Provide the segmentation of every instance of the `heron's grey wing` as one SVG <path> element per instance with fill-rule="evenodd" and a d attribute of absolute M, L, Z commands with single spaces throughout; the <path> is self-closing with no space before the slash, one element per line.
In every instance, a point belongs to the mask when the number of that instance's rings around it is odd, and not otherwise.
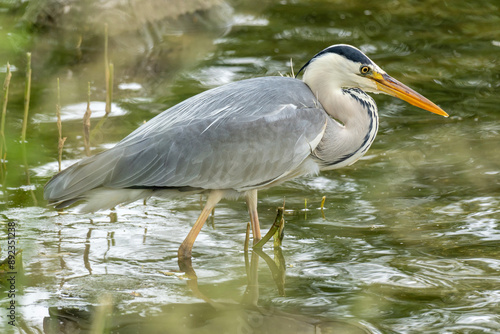
<path fill-rule="evenodd" d="M 298 108 L 294 105 L 284 105 L 278 110 L 251 121 L 242 121 L 238 118 L 221 120 L 215 124 L 209 120 L 196 122 L 175 131 L 154 135 L 145 140 L 133 144 L 122 151 L 122 155 L 114 168 L 107 186 L 115 188 L 168 187 L 187 187 L 207 189 L 231 189 L 242 190 L 267 184 L 293 173 L 312 152 L 318 144 L 326 128 L 327 116 L 323 109 L 309 108 Z"/>
<path fill-rule="evenodd" d="M 184 101 L 160 114 L 136 130 L 111 149 L 81 161 L 53 177 L 46 185 L 44 195 L 50 202 L 57 203 L 81 197 L 86 192 L 97 187 L 131 188 L 150 187 L 191 187 L 211 189 L 224 188 L 242 189 L 267 182 L 291 172 L 310 154 L 317 139 L 324 128 L 327 116 L 310 90 L 302 81 L 291 78 L 277 77 L 267 77 L 240 81 L 209 90 Z"/>

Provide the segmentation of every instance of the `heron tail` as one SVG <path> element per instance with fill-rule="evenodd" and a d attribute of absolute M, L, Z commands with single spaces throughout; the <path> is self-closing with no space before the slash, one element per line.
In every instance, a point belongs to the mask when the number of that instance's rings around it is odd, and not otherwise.
<path fill-rule="evenodd" d="M 86 158 L 76 163 L 53 177 L 44 187 L 44 198 L 57 209 L 61 209 L 69 206 L 81 200 L 85 200 L 85 204 L 79 208 L 79 212 L 92 212 L 100 210 L 112 208 L 121 203 L 128 203 L 151 195 L 152 190 L 146 189 L 118 189 L 105 186 L 112 177 L 113 170 L 119 158 L 119 154 L 109 154 L 106 151 L 94 156 Z"/>

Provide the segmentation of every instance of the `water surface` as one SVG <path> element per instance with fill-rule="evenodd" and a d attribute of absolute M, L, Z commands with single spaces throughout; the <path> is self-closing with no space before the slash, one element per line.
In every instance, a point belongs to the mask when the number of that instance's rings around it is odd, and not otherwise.
<path fill-rule="evenodd" d="M 13 70 L 6 123 L 7 159 L 2 176 L 2 258 L 7 257 L 7 221 L 17 222 L 17 246 L 23 250 L 17 279 L 18 330 L 41 332 L 63 318 L 71 325 L 89 329 L 93 323 L 88 314 L 106 314 L 106 309 L 95 310 L 91 307 L 111 300 L 113 305 L 112 328 L 181 332 L 278 333 L 282 330 L 305 333 L 317 330 L 351 333 L 496 333 L 500 331 L 500 201 L 499 96 L 500 12 L 496 1 L 428 1 L 389 2 L 297 0 L 283 1 L 230 2 L 212 11 L 221 15 L 187 17 L 164 25 L 175 29 L 159 29 L 161 38 L 147 39 L 133 29 L 110 36 L 110 59 L 115 64 L 113 112 L 92 141 L 93 153 L 108 148 L 151 117 L 192 95 L 229 82 L 261 76 L 288 74 L 299 69 L 313 54 L 334 43 L 347 43 L 357 46 L 390 74 L 435 102 L 452 116 L 446 119 L 385 96 L 375 96 L 381 116 L 380 132 L 367 155 L 351 167 L 295 180 L 260 193 L 259 206 L 262 228 L 266 231 L 286 198 L 286 232 L 281 255 L 268 246 L 261 255 L 248 254 L 253 267 L 246 267 L 243 246 L 248 218 L 244 201 L 224 201 L 217 206 L 214 217 L 202 231 L 195 244 L 193 266 L 198 280 L 179 272 L 175 253 L 203 206 L 198 195 L 174 200 L 150 199 L 145 207 L 141 202 L 90 215 L 59 214 L 44 205 L 43 185 L 57 171 L 56 78 L 60 78 L 63 136 L 67 137 L 63 154 L 63 167 L 84 157 L 81 120 L 86 107 L 88 81 L 91 85 L 92 126 L 97 124 L 104 110 L 103 36 L 93 31 L 48 28 L 31 30 L 17 25 L 23 10 L 1 13 L 0 61 L 3 78 L 8 60 Z M 25 59 L 25 52 L 33 52 L 33 80 L 25 158 L 19 139 L 22 121 Z M 7 293 L 1 295 L 2 305 L 9 305 Z M 326 196 L 325 210 L 319 210 L 322 196 Z M 0 328 L 11 329 L 3 319 Z"/>

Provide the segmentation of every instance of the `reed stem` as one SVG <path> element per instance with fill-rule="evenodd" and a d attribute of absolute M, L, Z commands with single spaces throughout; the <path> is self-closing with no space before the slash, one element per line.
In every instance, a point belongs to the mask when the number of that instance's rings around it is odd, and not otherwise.
<path fill-rule="evenodd" d="M 90 104 L 90 82 L 88 82 L 87 106 L 87 108 L 83 118 L 83 125 L 84 143 L 84 147 L 86 156 L 90 156 L 91 155 L 90 144 L 90 128 L 91 124 L 90 120 L 92 112 L 91 113 Z"/>
<path fill-rule="evenodd" d="M 58 171 L 60 172 L 62 168 L 62 157 L 63 147 L 67 137 L 62 138 L 62 127 L 61 114 L 60 93 L 60 81 L 58 77 L 57 80 L 57 95 L 56 114 L 57 118 L 58 138 Z"/>
<path fill-rule="evenodd" d="M 112 108 L 113 89 L 114 75 L 114 67 L 113 63 L 110 63 L 108 72 L 109 72 L 109 76 L 107 84 L 107 90 L 106 95 L 107 93 L 106 102 L 106 115 L 107 115 L 111 112 Z"/>
<path fill-rule="evenodd" d="M 326 200 L 326 196 L 323 196 L 321 202 L 320 209 L 322 216 L 323 219 L 327 219 L 325 217 L 324 209 L 324 205 Z"/>
<path fill-rule="evenodd" d="M 108 44 L 108 24 L 106 23 L 104 27 L 105 28 L 104 37 L 105 38 L 104 45 L 104 57 L 105 75 L 106 97 L 106 102 L 105 111 L 107 116 L 111 111 L 111 106 L 112 90 L 111 92 L 112 86 L 110 89 L 111 81 L 111 73 L 113 70 L 113 66 L 109 63 Z"/>
<path fill-rule="evenodd" d="M 5 135 L 5 123 L 8 100 L 8 97 L 10 82 L 12 74 L 10 70 L 10 65 L 11 64 L 7 63 L 7 67 L 6 76 L 3 87 L 4 92 L 4 96 L 0 124 L 0 141 L 1 139 L 0 148 L 0 161 L 5 162 L 7 150 L 7 147 Z"/>
<path fill-rule="evenodd" d="M 24 115 L 22 129 L 21 138 L 21 142 L 24 143 L 26 139 L 27 125 L 28 121 L 29 107 L 30 100 L 31 82 L 31 53 L 28 52 L 26 55 L 27 55 L 26 81 L 24 97 Z"/>

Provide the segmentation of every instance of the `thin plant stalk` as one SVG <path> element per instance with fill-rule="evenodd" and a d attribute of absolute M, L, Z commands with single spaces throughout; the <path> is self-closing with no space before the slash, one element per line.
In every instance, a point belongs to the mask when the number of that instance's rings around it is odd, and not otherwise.
<path fill-rule="evenodd" d="M 320 208 L 321 210 L 322 218 L 325 219 L 324 209 L 324 205 L 326 200 L 326 196 L 323 196 L 321 202 Z"/>
<path fill-rule="evenodd" d="M 304 219 L 307 219 L 307 198 L 305 198 L 304 209 L 305 216 Z"/>
<path fill-rule="evenodd" d="M 30 173 L 27 159 L 26 144 L 26 136 L 28 119 L 30 98 L 31 90 L 31 72 L 32 74 L 31 65 L 31 53 L 27 52 L 27 60 L 26 77 L 24 97 L 24 115 L 22 127 L 21 140 L 21 145 L 22 155 L 24 164 L 26 179 L 26 184 L 31 186 L 30 177 Z M 30 193 L 33 200 L 34 206 L 38 205 L 36 197 L 34 193 L 33 189 L 30 189 Z"/>
<path fill-rule="evenodd" d="M 6 113 L 8 101 L 8 95 L 11 77 L 12 75 L 10 69 L 10 65 L 11 64 L 7 63 L 7 67 L 6 76 L 3 87 L 4 93 L 4 97 L 1 116 L 0 125 L 0 177 L 2 188 L 4 189 L 3 193 L 6 198 L 7 194 L 5 190 L 6 168 L 7 146 L 5 134 L 5 125 Z"/>
<path fill-rule="evenodd" d="M 114 72 L 114 67 L 113 63 L 110 63 L 108 67 L 109 68 L 108 73 L 108 78 L 106 86 L 107 91 L 106 94 L 106 115 L 110 113 L 111 112 L 112 104 L 113 92 Z"/>
<path fill-rule="evenodd" d="M 83 123 L 84 145 L 85 153 L 88 157 L 89 156 L 91 155 L 90 144 L 90 129 L 91 123 L 90 125 L 91 112 L 92 114 L 90 107 L 90 81 L 88 84 L 87 106 L 87 108 L 83 118 Z"/>
<path fill-rule="evenodd" d="M 21 138 L 21 142 L 24 143 L 26 139 L 27 125 L 28 121 L 29 105 L 30 101 L 31 81 L 31 72 L 32 74 L 31 65 L 31 53 L 28 52 L 26 55 L 27 55 L 26 81 L 24 97 L 24 116 L 23 121 Z"/>
<path fill-rule="evenodd" d="M 61 114 L 60 93 L 60 81 L 58 77 L 57 80 L 57 95 L 56 114 L 57 118 L 58 138 L 58 168 L 59 172 L 61 171 L 62 159 L 62 155 L 64 144 L 67 138 L 67 137 L 62 138 L 62 127 Z"/>
<path fill-rule="evenodd" d="M 104 59 L 105 75 L 106 97 L 106 104 L 105 109 L 106 115 L 110 113 L 111 111 L 111 97 L 112 93 L 110 93 L 110 85 L 111 75 L 110 70 L 112 70 L 109 63 L 108 44 L 108 26 L 107 22 L 104 26 L 105 31 L 104 34 L 105 41 L 104 42 Z"/>
<path fill-rule="evenodd" d="M 7 148 L 5 134 L 5 123 L 8 100 L 8 97 L 10 82 L 12 74 L 10 70 L 10 65 L 11 64 L 7 63 L 7 69 L 6 76 L 3 87 L 4 92 L 4 96 L 0 124 L 0 141 L 1 139 L 0 148 L 0 160 L 5 163 Z"/>
<path fill-rule="evenodd" d="M 322 198 L 320 207 L 322 211 L 324 209 L 324 205 L 326 200 L 326 196 L 323 196 Z"/>
<path fill-rule="evenodd" d="M 114 66 L 112 63 L 109 63 L 108 46 L 108 26 L 106 22 L 105 26 L 105 31 L 104 33 L 105 37 L 104 50 L 104 57 L 105 77 L 106 97 L 105 110 L 105 114 L 94 127 L 90 133 L 90 140 L 93 140 L 95 136 L 100 130 L 102 126 L 106 121 L 111 110 L 111 105 L 113 93 L 113 88 Z"/>

